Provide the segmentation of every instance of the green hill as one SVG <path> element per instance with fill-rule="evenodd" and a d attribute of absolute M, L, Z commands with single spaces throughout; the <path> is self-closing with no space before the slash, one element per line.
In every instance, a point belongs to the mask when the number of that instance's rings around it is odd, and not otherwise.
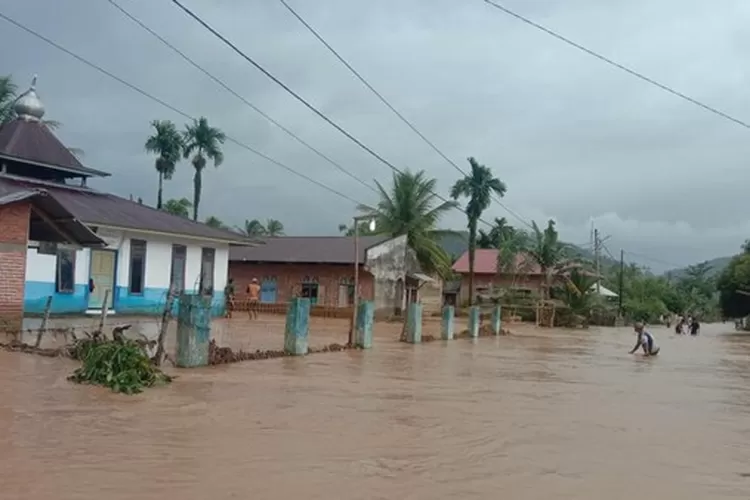
<path fill-rule="evenodd" d="M 711 278 L 717 276 L 726 268 L 733 257 L 729 256 L 730 257 L 720 257 L 712 259 L 707 261 L 711 269 L 708 274 Z M 670 270 L 666 272 L 665 275 L 668 275 L 673 278 L 681 278 L 685 273 L 688 267 Z"/>

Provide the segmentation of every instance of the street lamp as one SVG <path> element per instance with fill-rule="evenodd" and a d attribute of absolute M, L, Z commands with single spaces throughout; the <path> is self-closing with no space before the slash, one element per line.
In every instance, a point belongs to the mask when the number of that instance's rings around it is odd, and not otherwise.
<path fill-rule="evenodd" d="M 376 220 L 370 215 L 365 216 L 357 216 L 353 217 L 354 227 L 354 292 L 352 317 L 349 334 L 348 345 L 350 346 L 354 346 L 354 334 L 356 326 L 359 297 L 359 225 L 360 221 L 369 219 L 368 229 L 372 233 L 376 227 Z"/>

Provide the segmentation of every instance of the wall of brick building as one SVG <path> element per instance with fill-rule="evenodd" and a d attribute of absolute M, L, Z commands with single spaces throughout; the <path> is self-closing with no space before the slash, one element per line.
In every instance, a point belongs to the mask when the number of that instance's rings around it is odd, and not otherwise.
<path fill-rule="evenodd" d="M 299 291 L 301 284 L 305 278 L 316 280 L 320 287 L 319 292 L 318 305 L 338 307 L 339 286 L 343 280 L 353 280 L 353 265 L 260 263 L 236 261 L 229 261 L 229 275 L 234 281 L 236 295 L 239 301 L 247 298 L 246 292 L 247 286 L 254 277 L 261 283 L 265 278 L 272 277 L 276 279 L 277 286 L 276 303 L 285 303 Z M 372 300 L 374 288 L 373 276 L 361 266 L 359 274 L 360 296 L 367 300 Z"/>
<path fill-rule="evenodd" d="M 521 275 L 517 276 L 502 273 L 500 274 L 483 274 L 475 275 L 474 280 L 474 289 L 480 291 L 484 288 L 502 289 L 511 288 L 523 288 L 530 289 L 536 292 L 540 290 L 543 280 L 541 275 Z M 464 274 L 462 278 L 460 292 L 460 304 L 464 304 L 468 300 L 469 290 L 469 285 L 468 274 Z"/>
<path fill-rule="evenodd" d="M 20 329 L 23 318 L 24 288 L 30 212 L 30 204 L 22 202 L 0 207 L 0 330 L 7 329 L 12 331 Z"/>

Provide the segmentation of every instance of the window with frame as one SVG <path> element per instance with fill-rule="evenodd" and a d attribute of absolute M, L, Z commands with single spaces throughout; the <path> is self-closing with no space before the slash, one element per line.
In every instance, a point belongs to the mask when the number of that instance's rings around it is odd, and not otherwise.
<path fill-rule="evenodd" d="M 177 292 L 181 292 L 185 290 L 186 255 L 186 247 L 183 245 L 173 244 L 172 247 L 171 263 L 170 282 L 170 289 Z"/>
<path fill-rule="evenodd" d="M 56 259 L 56 266 L 55 289 L 57 293 L 73 293 L 75 288 L 75 274 L 76 250 L 60 248 L 57 252 Z"/>
<path fill-rule="evenodd" d="M 215 250 L 212 248 L 202 248 L 201 263 L 200 286 L 200 293 L 207 295 L 213 295 L 214 287 Z"/>
<path fill-rule="evenodd" d="M 147 245 L 146 241 L 133 239 L 130 243 L 130 265 L 129 288 L 129 293 L 135 295 L 143 295 L 145 284 L 145 269 L 146 251 Z"/>

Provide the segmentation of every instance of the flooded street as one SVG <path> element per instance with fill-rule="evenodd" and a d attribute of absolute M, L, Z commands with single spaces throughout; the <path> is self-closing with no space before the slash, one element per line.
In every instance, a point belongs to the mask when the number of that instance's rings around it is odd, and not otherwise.
<path fill-rule="evenodd" d="M 409 346 L 392 341 L 401 326 L 381 325 L 373 350 L 243 363 L 181 372 L 174 384 L 130 398 L 101 389 L 73 385 L 65 380 L 76 363 L 0 351 L 0 486 L 0 498 L 87 500 L 178 499 L 184 500 L 263 499 L 577 499 L 750 499 L 750 386 L 750 335 L 737 335 L 730 325 L 707 325 L 699 338 L 676 337 L 663 328 L 653 330 L 662 353 L 652 360 L 626 354 L 636 340 L 630 329 L 567 331 L 512 326 L 515 336 Z"/>

